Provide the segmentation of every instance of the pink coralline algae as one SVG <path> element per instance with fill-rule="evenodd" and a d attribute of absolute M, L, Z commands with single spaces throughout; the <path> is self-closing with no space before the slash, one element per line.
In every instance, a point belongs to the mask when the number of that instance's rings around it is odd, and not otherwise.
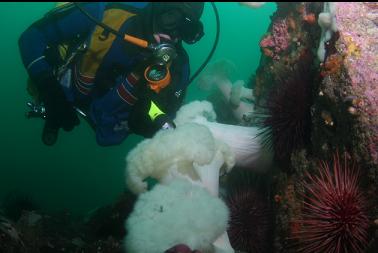
<path fill-rule="evenodd" d="M 280 20 L 276 20 L 273 24 L 271 35 L 266 36 L 262 41 L 261 39 L 260 46 L 263 48 L 271 48 L 274 52 L 275 56 L 276 55 L 281 52 L 286 50 L 289 46 L 290 42 L 290 36 L 288 32 L 288 26 L 286 22 L 286 19 L 278 19 Z"/>
<path fill-rule="evenodd" d="M 341 2 L 336 4 L 336 15 L 338 27 L 341 34 L 339 45 L 339 49 L 345 54 L 345 58 L 344 63 L 348 71 L 353 91 L 355 95 L 364 100 L 358 108 L 362 115 L 362 120 L 369 131 L 369 140 L 368 147 L 375 164 L 378 164 L 378 146 L 377 142 L 378 138 L 378 70 L 378 28 L 375 22 L 378 18 L 378 11 L 363 3 L 357 3 Z"/>

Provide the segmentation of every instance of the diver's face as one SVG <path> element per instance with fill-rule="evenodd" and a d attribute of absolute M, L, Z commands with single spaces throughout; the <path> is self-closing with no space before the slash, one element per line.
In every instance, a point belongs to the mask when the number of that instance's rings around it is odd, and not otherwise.
<path fill-rule="evenodd" d="M 171 41 L 178 41 L 180 38 L 180 31 L 181 25 L 183 22 L 184 17 L 180 11 L 176 9 L 172 9 L 163 13 L 156 18 L 156 20 L 154 30 L 154 34 L 160 34 L 167 35 L 162 37 L 165 38 L 169 37 Z"/>

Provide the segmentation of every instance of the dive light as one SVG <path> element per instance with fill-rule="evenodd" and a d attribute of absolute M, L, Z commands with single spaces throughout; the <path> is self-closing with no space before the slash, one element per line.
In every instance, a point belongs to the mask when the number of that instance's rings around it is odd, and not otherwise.
<path fill-rule="evenodd" d="M 150 103 L 150 107 L 148 113 L 149 116 L 151 120 L 159 129 L 164 129 L 162 130 L 168 129 L 172 129 L 176 128 L 176 126 L 169 116 L 167 116 L 152 100 Z"/>

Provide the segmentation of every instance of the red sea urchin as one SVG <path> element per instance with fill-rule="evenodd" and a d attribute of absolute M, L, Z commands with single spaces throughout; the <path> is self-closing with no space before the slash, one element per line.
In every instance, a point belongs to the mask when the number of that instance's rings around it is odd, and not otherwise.
<path fill-rule="evenodd" d="M 332 168 L 325 162 L 321 162 L 319 169 L 319 176 L 313 176 L 306 172 L 308 180 L 304 184 L 305 193 L 302 213 L 302 217 L 299 222 L 302 228 L 292 236 L 299 241 L 299 246 L 296 252 L 316 253 L 320 252 L 347 253 L 358 253 L 363 252 L 367 245 L 369 221 L 367 214 L 367 203 L 363 195 L 358 186 L 359 178 L 358 171 L 354 165 L 348 163 L 345 157 L 344 162 L 340 162 L 338 155 L 335 155 Z"/>
<path fill-rule="evenodd" d="M 312 103 L 312 96 L 313 71 L 310 70 L 309 65 L 303 63 L 303 65 L 295 67 L 292 71 L 279 76 L 277 82 L 267 98 L 266 105 L 263 106 L 265 113 L 258 124 L 261 129 L 261 135 L 265 145 L 273 150 L 277 159 L 282 160 L 290 158 L 291 152 L 307 143 L 310 139 L 311 123 L 311 117 L 310 110 Z"/>

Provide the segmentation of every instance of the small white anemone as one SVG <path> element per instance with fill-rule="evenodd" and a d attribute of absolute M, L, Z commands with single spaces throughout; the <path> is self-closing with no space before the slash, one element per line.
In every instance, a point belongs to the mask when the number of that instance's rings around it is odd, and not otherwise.
<path fill-rule="evenodd" d="M 318 59 L 322 62 L 325 60 L 326 49 L 325 48 L 325 43 L 331 39 L 333 33 L 337 31 L 338 30 L 337 26 L 336 17 L 336 3 L 330 2 L 324 2 L 323 7 L 323 12 L 319 13 L 318 18 L 318 23 L 321 28 L 321 35 L 319 45 L 317 52 Z"/>
<path fill-rule="evenodd" d="M 240 123 L 247 123 L 244 121 L 249 121 L 248 118 L 254 111 L 254 101 L 253 90 L 245 87 L 245 82 L 242 80 L 238 80 L 233 84 L 231 80 L 231 76 L 236 72 L 236 66 L 231 62 L 227 60 L 219 60 L 209 65 L 209 66 L 199 78 L 198 77 L 197 85 L 201 90 L 210 92 L 219 91 L 225 101 L 229 103 L 232 113 L 235 119 Z"/>

